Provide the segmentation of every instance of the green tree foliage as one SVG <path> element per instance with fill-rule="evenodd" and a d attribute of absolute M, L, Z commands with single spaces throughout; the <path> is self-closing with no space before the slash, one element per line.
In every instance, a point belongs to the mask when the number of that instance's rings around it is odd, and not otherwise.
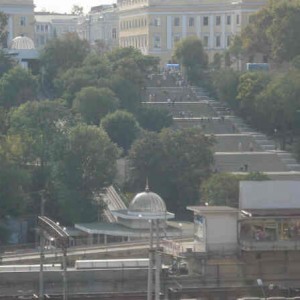
<path fill-rule="evenodd" d="M 236 175 L 225 173 L 221 173 L 215 174 L 210 177 L 202 183 L 200 192 L 201 196 L 201 203 L 203 204 L 207 203 L 209 205 L 223 206 L 238 207 L 239 195 L 239 182 L 242 180 L 256 181 L 260 181 L 269 180 L 270 178 L 266 175 L 262 173 L 254 172 L 256 173 L 250 173 L 246 175 Z"/>
<path fill-rule="evenodd" d="M 71 120 L 71 115 L 69 111 L 60 100 L 52 101 L 46 100 L 39 102 L 35 101 L 26 103 L 11 112 L 10 117 L 10 126 L 8 140 L 13 136 L 18 137 L 16 142 L 15 138 L 12 144 L 16 143 L 23 149 L 22 156 L 19 161 L 25 163 L 33 163 L 38 166 L 46 166 L 50 160 L 54 150 L 57 151 L 57 144 L 60 139 L 59 136 L 65 134 L 72 121 Z"/>
<path fill-rule="evenodd" d="M 23 213 L 26 207 L 26 191 L 29 186 L 30 180 L 29 174 L 25 171 L 20 169 L 12 164 L 8 162 L 1 157 L 0 160 L 0 219 L 6 216 L 17 216 L 22 213 Z"/>
<path fill-rule="evenodd" d="M 284 1 L 286 0 L 282 0 L 278 1 L 270 1 L 266 7 L 255 14 L 251 16 L 249 25 L 246 26 L 242 32 L 241 36 L 242 40 L 243 48 L 250 57 L 257 53 L 262 53 L 265 57 L 270 58 L 270 57 L 279 62 L 286 61 L 290 61 L 300 53 L 300 43 L 299 39 L 300 31 L 300 21 L 299 17 L 300 11 L 300 4 L 298 0 Z"/>
<path fill-rule="evenodd" d="M 78 67 L 82 65 L 82 63 L 88 54 L 90 50 L 89 44 L 86 40 L 82 40 L 74 33 L 66 33 L 63 37 L 50 40 L 44 48 L 41 53 L 40 59 L 42 70 L 42 80 L 45 87 L 49 89 L 53 89 L 53 81 L 56 76 L 63 72 L 64 72 L 73 67 Z"/>
<path fill-rule="evenodd" d="M 76 112 L 80 113 L 83 119 L 87 124 L 91 124 L 98 125 L 101 119 L 109 113 L 113 112 L 118 108 L 119 102 L 112 91 L 107 88 L 85 87 L 77 94 L 73 104 L 73 107 Z"/>
<path fill-rule="evenodd" d="M 20 67 L 16 67 L 11 69 L 0 78 L 0 105 L 6 108 L 17 106 L 28 101 L 35 100 L 37 91 L 37 82 L 33 75 L 29 72 Z"/>
<path fill-rule="evenodd" d="M 185 68 L 187 76 L 189 81 L 196 83 L 202 78 L 203 72 L 207 67 L 208 63 L 208 57 L 204 50 L 201 40 L 195 37 L 189 37 L 184 39 L 180 42 L 176 44 L 175 53 L 174 55 L 177 61 Z"/>
<path fill-rule="evenodd" d="M 166 202 L 168 209 L 180 215 L 184 212 L 187 205 L 195 204 L 199 196 L 198 187 L 202 180 L 208 176 L 213 158 L 211 148 L 212 140 L 206 137 L 198 130 L 191 129 L 182 131 L 174 131 L 166 129 L 159 133 L 147 133 L 140 139 L 135 142 L 131 148 L 129 158 L 132 164 L 133 170 L 132 176 L 135 186 L 143 187 L 145 183 L 146 177 L 148 177 L 151 189 L 161 195 Z"/>
<path fill-rule="evenodd" d="M 136 116 L 139 123 L 142 128 L 146 130 L 151 131 L 160 132 L 163 128 L 167 128 L 172 126 L 173 122 L 173 118 L 169 111 L 162 109 L 151 107 L 141 107 Z"/>
<path fill-rule="evenodd" d="M 9 71 L 9 70 L 15 66 L 15 62 L 12 60 L 11 56 L 10 56 L 2 50 L 0 50 L 0 77 L 1 79 L 2 75 Z M 1 36 L 0 38 L 1 40 Z"/>
<path fill-rule="evenodd" d="M 0 13 L 0 46 L 1 44 L 2 48 L 6 48 L 7 46 L 7 36 L 8 34 L 7 29 L 8 17 L 5 13 L 1 12 Z"/>
<path fill-rule="evenodd" d="M 141 102 L 140 87 L 136 84 L 129 80 L 123 77 L 119 76 L 113 76 L 109 84 L 110 84 L 111 89 L 113 90 L 120 102 L 120 108 L 128 111 L 133 113 L 137 112 L 140 107 Z"/>
<path fill-rule="evenodd" d="M 103 128 L 107 133 L 111 140 L 124 150 L 126 154 L 127 152 L 136 138 L 139 132 L 139 126 L 135 118 L 131 113 L 124 111 L 120 111 L 120 110 L 108 115 L 102 119 L 101 124 Z"/>
<path fill-rule="evenodd" d="M 118 75 L 124 78 L 141 87 L 143 86 L 144 82 L 148 75 L 154 72 L 158 67 L 159 59 L 156 57 L 142 55 L 142 54 L 139 50 L 132 48 L 120 48 L 114 50 L 110 53 L 107 56 L 112 65 L 112 68 L 115 75 Z"/>
<path fill-rule="evenodd" d="M 255 108 L 255 99 L 258 94 L 267 86 L 271 79 L 270 75 L 268 73 L 260 72 L 247 72 L 240 77 L 238 88 L 238 93 L 237 98 L 240 102 L 240 110 L 244 116 L 253 121 L 257 121 L 258 113 Z"/>
<path fill-rule="evenodd" d="M 110 185 L 114 177 L 116 170 L 116 160 L 118 156 L 118 149 L 110 140 L 106 133 L 101 129 L 94 126 L 83 125 L 79 125 L 70 130 L 68 137 L 67 146 L 57 162 L 52 167 L 53 187 L 55 198 L 58 199 L 58 204 L 60 217 L 69 222 L 92 221 L 96 218 L 94 202 L 94 196 L 101 191 L 101 189 Z"/>
<path fill-rule="evenodd" d="M 237 109 L 239 104 L 237 101 L 237 92 L 239 83 L 239 79 L 240 73 L 231 69 L 221 69 L 223 70 L 216 71 L 212 73 L 211 74 L 212 81 L 214 90 L 219 100 L 228 103 L 231 108 L 236 109 Z"/>

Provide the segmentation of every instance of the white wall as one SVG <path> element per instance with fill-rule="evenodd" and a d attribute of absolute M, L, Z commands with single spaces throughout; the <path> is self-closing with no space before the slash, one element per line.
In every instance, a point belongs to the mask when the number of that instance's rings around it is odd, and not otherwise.
<path fill-rule="evenodd" d="M 237 247 L 237 223 L 238 213 L 227 213 L 223 212 L 223 213 L 212 214 L 208 214 L 205 216 L 206 220 L 206 245 L 208 250 L 218 251 L 227 250 L 235 250 Z"/>
<path fill-rule="evenodd" d="M 275 209 L 300 208 L 300 181 L 240 181 L 239 206 L 240 209 Z"/>

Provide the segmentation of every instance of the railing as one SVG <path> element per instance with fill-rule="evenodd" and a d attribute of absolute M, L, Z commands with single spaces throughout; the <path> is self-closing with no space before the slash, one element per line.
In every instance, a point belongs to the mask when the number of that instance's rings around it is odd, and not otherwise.
<path fill-rule="evenodd" d="M 294 250 L 300 250 L 300 241 L 286 240 L 267 241 L 263 241 L 259 240 L 260 241 L 252 240 L 247 240 L 239 239 L 239 244 L 242 250 L 251 251 L 251 250 L 260 251 L 268 251 L 273 250 L 277 251 Z"/>

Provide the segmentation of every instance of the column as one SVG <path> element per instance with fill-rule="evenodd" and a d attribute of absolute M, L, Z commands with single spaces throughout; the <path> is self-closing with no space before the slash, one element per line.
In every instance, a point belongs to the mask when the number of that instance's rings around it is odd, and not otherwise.
<path fill-rule="evenodd" d="M 196 31 L 197 37 L 201 39 L 202 41 L 201 32 L 201 18 L 202 17 L 198 16 L 197 15 L 195 24 L 196 28 Z"/>
<path fill-rule="evenodd" d="M 155 267 L 156 265 L 155 274 L 155 300 L 160 300 L 160 279 L 161 263 L 161 259 L 159 251 L 160 247 L 160 241 L 159 224 L 159 220 L 156 220 L 156 244 L 155 263 Z"/>
<path fill-rule="evenodd" d="M 184 16 L 182 16 L 182 38 L 185 38 L 187 35 L 187 18 L 184 14 Z"/>
<path fill-rule="evenodd" d="M 8 37 L 7 42 L 9 47 L 9 44 L 12 40 L 14 36 L 13 35 L 14 28 L 13 27 L 13 20 L 11 15 L 9 15 L 8 20 Z"/>
<path fill-rule="evenodd" d="M 167 49 L 172 49 L 172 18 L 171 16 L 167 16 Z"/>
<path fill-rule="evenodd" d="M 221 48 L 226 49 L 226 15 L 221 15 Z"/>
<path fill-rule="evenodd" d="M 210 32 L 209 43 L 208 48 L 214 48 L 214 16 L 212 15 L 210 16 L 209 17 L 209 22 Z"/>

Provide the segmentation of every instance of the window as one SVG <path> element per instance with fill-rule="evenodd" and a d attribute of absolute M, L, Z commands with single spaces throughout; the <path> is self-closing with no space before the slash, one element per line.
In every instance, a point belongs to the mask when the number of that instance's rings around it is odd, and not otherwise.
<path fill-rule="evenodd" d="M 21 16 L 20 21 L 20 26 L 26 26 L 26 17 L 25 16 Z"/>
<path fill-rule="evenodd" d="M 236 24 L 240 24 L 240 16 L 238 15 L 236 15 Z"/>
<path fill-rule="evenodd" d="M 203 39 L 203 43 L 204 47 L 208 47 L 209 40 L 209 36 L 204 36 Z"/>
<path fill-rule="evenodd" d="M 194 18 L 192 17 L 190 18 L 189 19 L 189 27 L 193 27 L 195 22 L 194 23 Z"/>
<path fill-rule="evenodd" d="M 227 25 L 231 25 L 231 16 L 227 16 Z"/>
<path fill-rule="evenodd" d="M 180 26 L 180 18 L 179 17 L 175 17 L 174 20 L 174 26 Z"/>
<path fill-rule="evenodd" d="M 116 39 L 117 37 L 117 32 L 116 28 L 113 28 L 112 31 L 112 39 Z"/>
<path fill-rule="evenodd" d="M 161 40 L 159 35 L 155 35 L 157 36 L 154 36 L 154 48 L 156 49 L 160 49 L 161 47 Z"/>
<path fill-rule="evenodd" d="M 45 32 L 48 32 L 48 25 L 45 25 Z"/>
<path fill-rule="evenodd" d="M 40 29 L 40 25 L 37 25 L 36 27 L 36 31 L 39 31 Z"/>
<path fill-rule="evenodd" d="M 208 16 L 204 17 L 203 18 L 203 24 L 204 26 L 208 26 L 209 22 L 209 20 Z"/>
<path fill-rule="evenodd" d="M 154 19 L 153 25 L 157 27 L 160 26 L 160 18 L 157 17 L 155 18 Z"/>
<path fill-rule="evenodd" d="M 227 37 L 227 47 L 229 47 L 231 42 L 231 37 L 229 34 Z"/>
<path fill-rule="evenodd" d="M 215 41 L 215 45 L 216 47 L 220 47 L 221 45 L 221 38 L 218 34 L 218 36 L 216 36 Z"/>
<path fill-rule="evenodd" d="M 221 16 L 216 16 L 216 26 L 219 26 L 221 23 Z"/>

